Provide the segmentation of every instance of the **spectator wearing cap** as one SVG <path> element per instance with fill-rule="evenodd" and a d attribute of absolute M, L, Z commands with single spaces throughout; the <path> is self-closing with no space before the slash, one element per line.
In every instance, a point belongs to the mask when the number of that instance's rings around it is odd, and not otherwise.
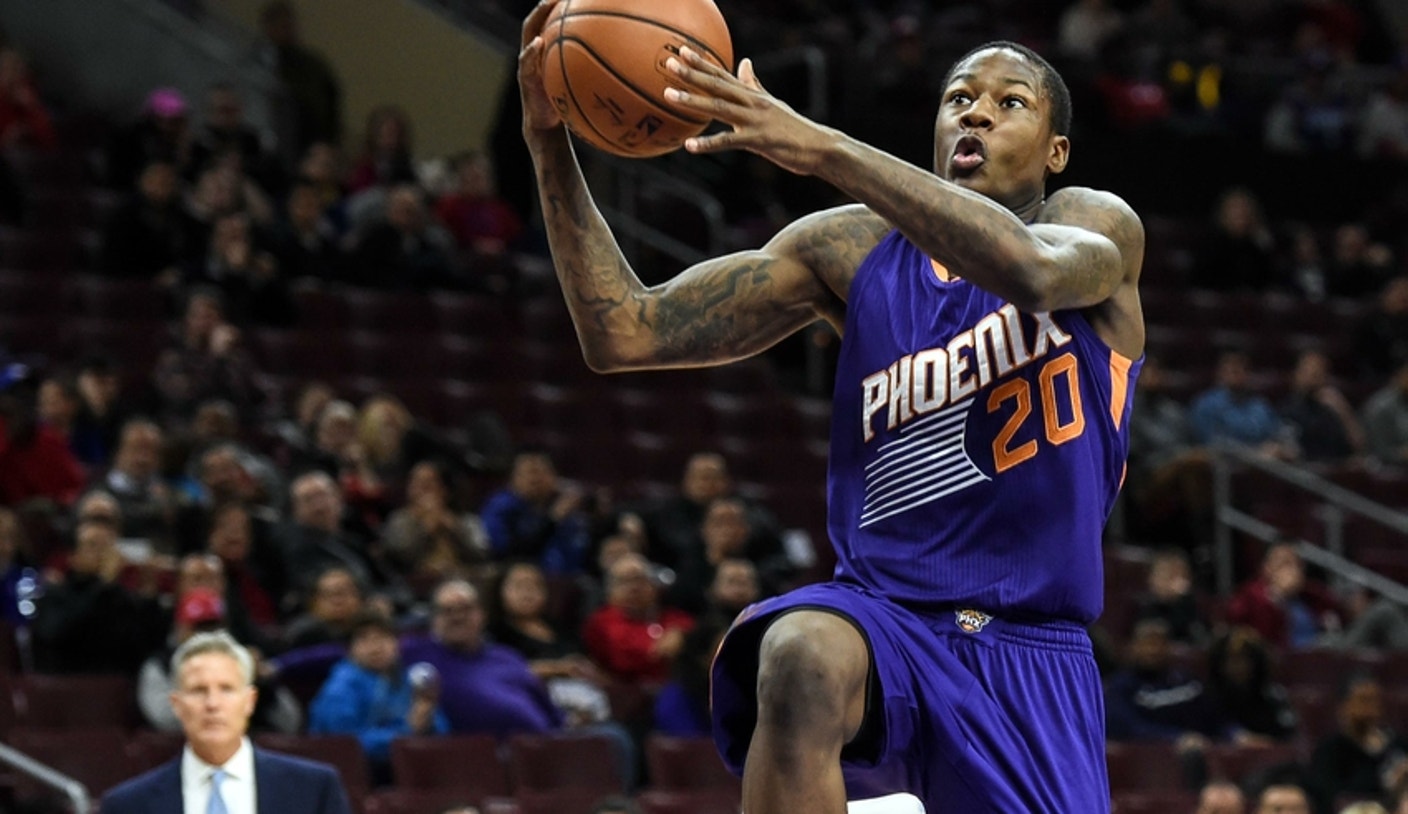
<path fill-rule="evenodd" d="M 195 634 L 226 629 L 228 621 L 227 605 L 221 593 L 213 587 L 200 586 L 187 589 L 178 596 L 166 645 L 146 659 L 139 671 L 137 688 L 138 704 L 146 721 L 158 731 L 179 732 L 182 725 L 168 702 L 176 684 L 170 671 L 172 654 Z M 297 701 L 288 689 L 268 685 L 256 679 L 256 685 L 260 691 L 251 725 L 256 730 L 296 733 L 302 724 L 302 715 Z"/>
<path fill-rule="evenodd" d="M 106 176 L 109 186 L 121 190 L 129 189 L 143 168 L 154 161 L 163 161 L 183 170 L 188 164 L 191 148 L 188 116 L 189 107 L 185 98 L 179 90 L 171 87 L 159 87 L 149 93 L 136 120 L 117 130 L 108 146 L 106 160 Z"/>

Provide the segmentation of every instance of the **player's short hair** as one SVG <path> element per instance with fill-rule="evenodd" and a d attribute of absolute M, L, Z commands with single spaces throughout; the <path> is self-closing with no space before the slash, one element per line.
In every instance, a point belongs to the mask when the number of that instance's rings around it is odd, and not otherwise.
<path fill-rule="evenodd" d="M 988 50 L 1008 50 L 1016 53 L 1034 65 L 1041 77 L 1042 90 L 1050 101 L 1049 124 L 1054 134 L 1064 136 L 1069 135 L 1073 116 L 1071 94 L 1064 79 L 1056 68 L 1047 60 L 1029 47 L 1007 40 L 998 40 L 989 42 L 972 49 L 954 62 L 943 79 L 942 87 L 947 88 L 952 81 L 959 66 L 975 54 Z"/>
<path fill-rule="evenodd" d="M 171 676 L 179 686 L 180 672 L 185 663 L 196 656 L 213 653 L 226 655 L 236 661 L 247 684 L 253 685 L 255 671 L 253 658 L 248 649 L 235 640 L 227 631 L 218 631 L 197 633 L 180 645 L 171 657 Z"/>

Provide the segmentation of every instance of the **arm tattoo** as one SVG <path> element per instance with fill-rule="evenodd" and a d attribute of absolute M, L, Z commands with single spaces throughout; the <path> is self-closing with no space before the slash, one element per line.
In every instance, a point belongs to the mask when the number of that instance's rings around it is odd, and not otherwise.
<path fill-rule="evenodd" d="M 822 316 L 834 319 L 858 262 L 883 234 L 882 221 L 859 207 L 828 210 L 789 226 L 763 250 L 733 254 L 700 263 L 661 285 L 646 289 L 630 267 L 593 202 L 565 138 L 540 147 L 539 184 L 554 265 L 588 363 L 602 370 L 719 364 L 757 353 Z"/>

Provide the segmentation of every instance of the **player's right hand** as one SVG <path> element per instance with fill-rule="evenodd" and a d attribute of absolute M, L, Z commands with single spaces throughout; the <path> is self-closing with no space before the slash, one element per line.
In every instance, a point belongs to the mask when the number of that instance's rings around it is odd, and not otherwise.
<path fill-rule="evenodd" d="M 542 78 L 542 57 L 544 49 L 544 41 L 541 35 L 546 19 L 560 0 L 541 0 L 525 20 L 522 30 L 521 48 L 518 60 L 518 77 L 524 114 L 523 125 L 525 137 L 536 131 L 546 131 L 562 127 L 562 118 L 548 96 Z"/>

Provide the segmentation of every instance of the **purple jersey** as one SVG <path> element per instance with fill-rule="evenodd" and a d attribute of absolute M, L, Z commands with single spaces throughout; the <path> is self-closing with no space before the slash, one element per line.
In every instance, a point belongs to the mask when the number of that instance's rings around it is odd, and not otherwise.
<path fill-rule="evenodd" d="M 838 556 L 836 579 L 859 584 L 912 608 L 972 607 L 1013 619 L 1059 619 L 1088 624 L 1100 615 L 1102 600 L 1101 534 L 1124 475 L 1132 388 L 1140 365 L 1109 349 L 1077 310 L 1029 314 L 964 280 L 941 281 L 931 260 L 898 232 L 892 232 L 865 258 L 852 284 L 835 388 L 828 495 L 830 534 Z"/>

